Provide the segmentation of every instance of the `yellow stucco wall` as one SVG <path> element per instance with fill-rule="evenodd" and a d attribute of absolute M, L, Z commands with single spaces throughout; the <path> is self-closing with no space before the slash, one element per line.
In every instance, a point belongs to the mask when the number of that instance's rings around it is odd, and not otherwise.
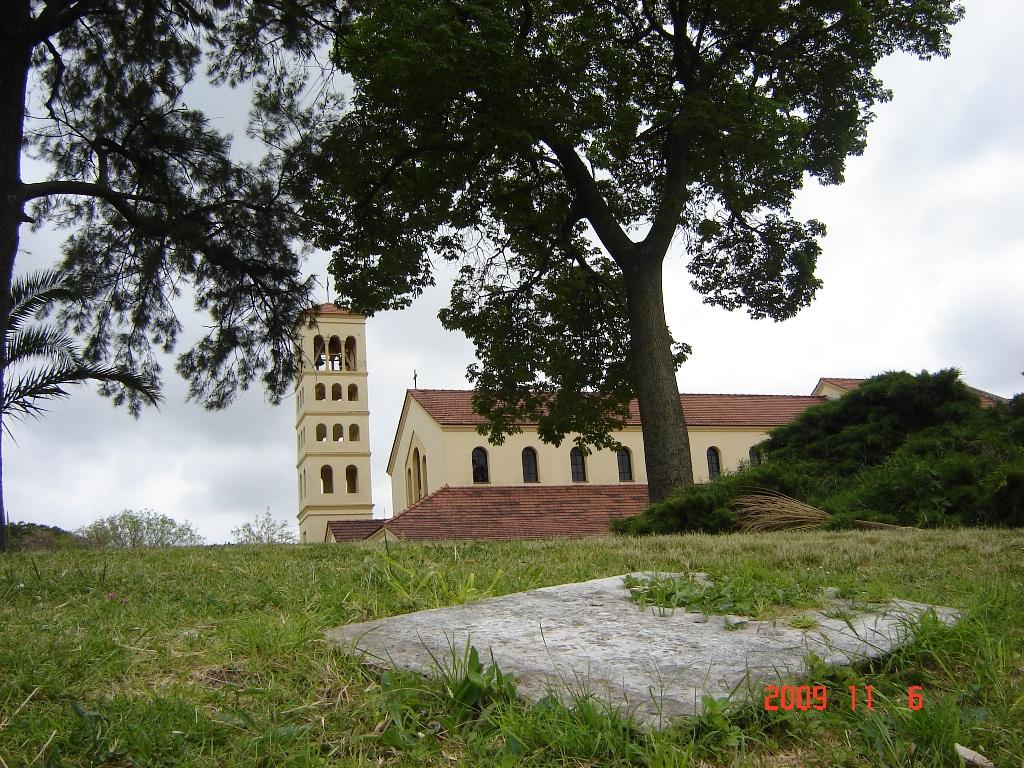
<path fill-rule="evenodd" d="M 389 467 L 392 485 L 392 503 L 396 514 L 408 507 L 410 496 L 408 481 L 414 449 L 427 458 L 427 494 L 443 486 L 473 486 L 471 453 L 479 446 L 487 451 L 490 485 L 507 486 L 525 485 L 522 474 L 522 450 L 528 446 L 537 451 L 539 485 L 573 485 L 569 454 L 573 444 L 570 437 L 559 447 L 541 442 L 535 429 L 524 429 L 523 433 L 509 436 L 501 446 L 491 445 L 470 426 L 441 426 L 412 398 L 407 396 Z M 708 478 L 707 450 L 713 445 L 720 451 L 722 471 L 733 471 L 749 460 L 749 449 L 767 437 L 768 428 L 751 427 L 697 428 L 689 429 L 695 482 L 706 482 Z M 619 484 L 617 457 L 614 451 L 598 450 L 586 457 L 587 482 L 591 484 Z M 642 433 L 638 426 L 614 433 L 615 438 L 631 452 L 634 482 L 647 483 Z"/>
<path fill-rule="evenodd" d="M 427 470 L 422 495 L 428 495 L 446 484 L 452 484 L 448 478 L 441 448 L 444 441 L 440 427 L 415 400 L 407 395 L 388 469 L 391 478 L 393 510 L 395 514 L 407 508 L 409 498 L 416 500 L 415 490 L 410 490 L 408 480 L 414 449 L 419 448 L 421 456 L 427 456 Z"/>

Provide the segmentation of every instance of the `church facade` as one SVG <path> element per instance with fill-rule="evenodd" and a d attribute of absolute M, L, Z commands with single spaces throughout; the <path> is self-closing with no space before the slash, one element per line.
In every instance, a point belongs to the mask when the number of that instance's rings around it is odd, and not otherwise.
<path fill-rule="evenodd" d="M 523 424 L 521 433 L 509 435 L 501 446 L 490 445 L 476 430 L 485 421 L 473 411 L 471 390 L 408 390 L 389 458 L 388 473 L 391 478 L 393 509 L 402 512 L 443 487 L 476 488 L 573 487 L 616 486 L 626 484 L 647 486 L 642 429 L 635 400 L 625 427 L 612 435 L 623 447 L 617 451 L 602 449 L 584 455 L 568 438 L 560 447 L 541 442 L 534 424 Z M 680 396 L 687 423 L 695 482 L 703 482 L 757 459 L 752 448 L 766 438 L 771 429 L 786 423 L 809 406 L 826 401 L 824 396 L 685 394 Z"/>

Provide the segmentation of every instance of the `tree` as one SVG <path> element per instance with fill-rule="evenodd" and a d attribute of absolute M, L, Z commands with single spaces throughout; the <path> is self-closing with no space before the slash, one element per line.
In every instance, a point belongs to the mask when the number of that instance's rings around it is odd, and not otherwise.
<path fill-rule="evenodd" d="M 115 386 L 149 404 L 157 404 L 161 397 L 156 381 L 151 377 L 142 375 L 123 367 L 94 365 L 83 360 L 72 338 L 64 331 L 52 325 L 25 326 L 26 321 L 35 314 L 45 311 L 53 302 L 74 298 L 74 290 L 67 285 L 65 278 L 55 271 L 49 270 L 15 278 L 8 301 L 9 311 L 5 353 L 3 359 L 5 368 L 4 387 L 0 409 L 7 429 L 11 417 L 40 417 L 43 411 L 40 400 L 69 397 L 66 385 L 95 380 L 106 386 Z M 11 378 L 11 370 L 28 362 L 46 360 L 45 365 L 23 373 L 16 379 Z"/>
<path fill-rule="evenodd" d="M 474 406 L 490 420 L 489 436 L 498 443 L 524 419 L 537 420 L 542 438 L 555 442 L 576 431 L 580 444 L 611 445 L 608 431 L 624 422 L 630 396 L 638 398 L 652 500 L 692 480 L 688 440 L 674 375 L 689 349 L 672 341 L 664 313 L 663 265 L 671 244 L 680 234 L 686 244 L 693 287 L 705 302 L 782 321 L 810 302 L 820 284 L 814 273 L 823 225 L 793 219 L 793 194 L 810 176 L 827 185 L 842 182 L 846 157 L 862 153 L 873 106 L 891 96 L 871 71 L 883 56 L 903 50 L 925 58 L 948 55 L 949 29 L 963 14 L 956 0 L 829 0 L 803 3 L 774 0 L 539 0 L 454 2 L 366 0 L 336 38 L 335 59 L 354 79 L 352 104 L 309 174 L 306 208 L 318 246 L 329 249 L 339 294 L 364 313 L 405 306 L 432 281 L 432 258 L 462 265 L 442 321 L 472 339 L 480 362 L 468 370 L 475 387 Z"/>
<path fill-rule="evenodd" d="M 294 381 L 294 340 L 300 312 L 309 306 L 311 282 L 301 277 L 298 212 L 289 185 L 306 152 L 337 113 L 340 103 L 323 84 L 305 79 L 310 71 L 329 80 L 330 68 L 311 68 L 339 13 L 333 0 L 144 0 L 4 0 L 0 5 L 0 295 L 0 392 L 10 331 L 12 284 L 23 223 L 71 228 L 58 273 L 76 289 L 76 298 L 63 306 L 60 317 L 82 342 L 83 363 L 122 369 L 150 379 L 160 372 L 153 350 L 172 351 L 182 328 L 173 304 L 185 286 L 193 288 L 195 306 L 209 318 L 206 335 L 178 359 L 177 370 L 189 383 L 190 397 L 213 409 L 226 406 L 237 392 L 259 378 L 276 403 Z M 241 162 L 231 154 L 231 137 L 216 130 L 202 112 L 188 106 L 185 99 L 201 62 L 214 85 L 250 84 L 253 96 L 249 133 L 269 149 L 259 162 Z M 142 392 L 112 379 L 101 390 L 137 413 L 145 398 Z M 28 151 L 53 169 L 48 179 L 25 181 L 21 169 L 22 151 Z M 0 530 L 4 519 L 0 484 Z"/>
<path fill-rule="evenodd" d="M 149 510 L 134 511 L 128 508 L 118 514 L 107 516 L 77 530 L 76 534 L 84 539 L 88 546 L 108 548 L 162 547 L 173 546 L 198 546 L 205 543 L 204 539 L 188 522 L 180 523 L 169 517 Z"/>
<path fill-rule="evenodd" d="M 268 507 L 264 513 L 255 515 L 252 521 L 244 523 L 230 532 L 236 544 L 296 544 L 296 536 L 290 523 L 276 519 L 272 516 Z"/>
<path fill-rule="evenodd" d="M 103 366 L 85 362 L 76 348 L 73 339 L 60 329 L 51 325 L 26 326 L 26 322 L 34 315 L 44 312 L 55 302 L 74 298 L 74 292 L 59 273 L 51 270 L 15 278 L 10 295 L 5 298 L 9 311 L 4 353 L 2 357 L 4 381 L 0 409 L 4 429 L 10 431 L 10 418 L 40 417 L 44 410 L 39 401 L 43 400 L 69 397 L 68 385 L 93 380 L 100 382 L 101 386 L 117 386 L 148 403 L 156 404 L 161 397 L 153 377 L 141 375 L 122 366 Z M 8 533 L 6 521 L 0 516 L 0 552 L 8 549 Z M 46 361 L 27 371 L 23 370 L 26 363 Z M 11 374 L 15 368 L 23 368 L 16 380 Z"/>

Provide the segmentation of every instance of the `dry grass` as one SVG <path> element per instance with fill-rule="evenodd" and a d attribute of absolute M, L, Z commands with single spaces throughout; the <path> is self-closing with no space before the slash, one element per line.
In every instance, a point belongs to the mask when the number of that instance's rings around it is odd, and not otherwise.
<path fill-rule="evenodd" d="M 761 491 L 739 497 L 733 501 L 738 527 L 744 532 L 789 531 L 812 530 L 819 528 L 830 520 L 830 515 L 821 510 L 780 493 L 772 491 Z"/>

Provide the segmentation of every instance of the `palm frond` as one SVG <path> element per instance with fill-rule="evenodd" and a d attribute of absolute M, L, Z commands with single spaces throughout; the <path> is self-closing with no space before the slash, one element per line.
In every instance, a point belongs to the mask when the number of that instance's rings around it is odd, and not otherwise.
<path fill-rule="evenodd" d="M 11 305 L 8 324 L 9 329 L 16 330 L 28 319 L 53 302 L 70 300 L 78 297 L 79 293 L 68 285 L 64 274 L 55 270 L 42 270 L 17 277 L 13 282 L 10 295 Z"/>
<path fill-rule="evenodd" d="M 25 418 L 38 417 L 46 410 L 37 403 L 42 399 L 64 398 L 70 395 L 64 387 L 70 384 L 83 383 L 88 380 L 95 380 L 104 383 L 117 383 L 135 392 L 152 405 L 159 404 L 161 397 L 156 381 L 151 377 L 142 375 L 122 367 L 105 367 L 82 364 L 71 366 L 53 365 L 27 373 L 5 384 L 1 410 L 3 417 Z"/>
<path fill-rule="evenodd" d="M 81 362 L 75 348 L 75 341 L 63 331 L 52 326 L 44 325 L 15 330 L 7 336 L 6 362 L 8 367 L 32 358 L 44 359 L 63 366 L 71 367 Z"/>

